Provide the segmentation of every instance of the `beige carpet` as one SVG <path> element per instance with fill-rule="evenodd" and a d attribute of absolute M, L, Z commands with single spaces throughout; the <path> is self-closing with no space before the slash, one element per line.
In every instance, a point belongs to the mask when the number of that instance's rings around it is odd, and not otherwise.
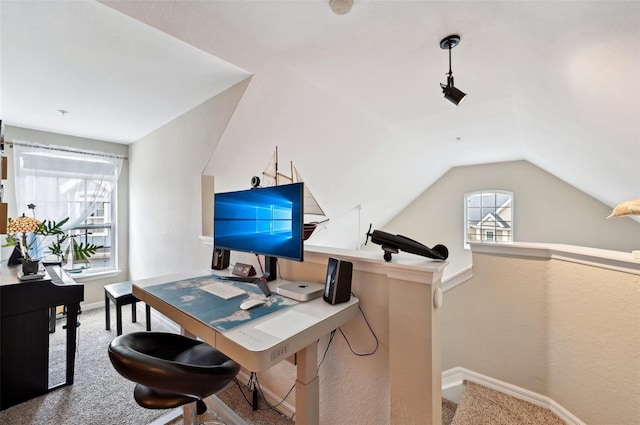
<path fill-rule="evenodd" d="M 449 425 L 566 425 L 563 421 L 549 410 L 533 404 L 510 396 L 469 381 L 465 381 L 465 390 Z"/>
<path fill-rule="evenodd" d="M 442 425 L 450 425 L 457 409 L 457 404 L 452 401 L 443 398 L 442 403 Z"/>
<path fill-rule="evenodd" d="M 255 425 L 294 425 L 295 421 L 285 416 L 266 405 L 265 400 L 259 397 L 258 410 L 254 411 L 248 400 L 252 400 L 250 394 L 246 386 L 243 386 L 242 390 L 234 383 L 221 392 L 217 396 L 226 406 L 230 410 L 248 424 Z M 229 420 L 225 415 L 224 408 L 221 414 L 217 414 L 213 408 L 209 408 L 206 413 L 198 417 L 199 423 L 217 421 L 227 425 L 234 424 L 233 419 Z M 178 417 L 167 425 L 179 425 L 183 423 L 182 416 Z"/>
<path fill-rule="evenodd" d="M 137 405 L 133 398 L 133 389 L 135 384 L 121 377 L 113 368 L 108 358 L 107 347 L 116 334 L 115 327 L 115 310 L 112 303 L 111 316 L 112 326 L 110 331 L 105 330 L 104 308 L 89 310 L 82 313 L 79 318 L 81 324 L 78 330 L 78 344 L 76 356 L 75 381 L 73 385 L 61 388 L 4 410 L 0 411 L 0 425 L 16 425 L 50 424 L 61 425 L 95 424 L 132 425 L 149 424 L 168 413 L 164 410 L 153 410 L 145 409 Z M 236 386 L 222 392 L 219 396 L 230 404 L 239 416 L 250 425 L 289 425 L 293 422 L 272 411 L 260 410 L 253 412 L 240 393 Z M 64 380 L 65 366 L 65 340 L 62 328 L 63 320 L 58 320 L 56 333 L 50 334 L 50 349 L 51 363 L 50 383 L 57 383 Z M 144 311 L 140 305 L 137 313 L 139 323 L 131 323 L 131 309 L 126 306 L 123 310 L 123 329 L 124 333 L 145 330 Z M 152 331 L 172 331 L 167 326 L 152 315 Z"/>
<path fill-rule="evenodd" d="M 56 390 L 0 412 L 0 424 L 22 425 L 43 424 L 69 425 L 86 424 L 116 424 L 129 425 L 148 424 L 166 414 L 166 411 L 154 411 L 139 407 L 133 399 L 133 383 L 119 376 L 110 363 L 107 353 L 108 344 L 115 336 L 114 323 L 110 332 L 104 329 L 104 310 L 100 308 L 84 312 L 79 318 L 81 325 L 78 329 L 78 345 L 76 357 L 76 372 L 74 385 Z M 560 425 L 565 424 L 548 410 L 466 381 L 466 390 L 457 408 L 454 402 L 443 400 L 443 425 L 513 425 L 517 424 Z M 235 384 L 219 394 L 219 398 L 234 412 L 250 425 L 291 425 L 294 421 L 268 409 L 261 399 L 260 410 L 254 412 Z M 59 320 L 57 331 L 51 335 L 51 382 L 60 382 L 64 376 L 64 333 Z M 123 323 L 124 333 L 145 329 L 143 309 L 138 311 L 139 323 L 131 323 L 130 308 L 123 308 Z M 152 329 L 156 331 L 169 331 L 167 327 L 153 317 Z M 212 412 L 201 418 L 208 420 L 215 417 Z M 115 312 L 112 307 L 112 323 L 115 321 Z"/>

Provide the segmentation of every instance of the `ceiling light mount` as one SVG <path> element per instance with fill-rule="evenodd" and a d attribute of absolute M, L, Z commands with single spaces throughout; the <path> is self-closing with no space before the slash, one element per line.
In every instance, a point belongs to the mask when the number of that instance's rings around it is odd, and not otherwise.
<path fill-rule="evenodd" d="M 353 0 L 329 0 L 330 7 L 335 14 L 342 15 L 349 13 L 351 9 L 353 4 Z"/>
<path fill-rule="evenodd" d="M 440 45 L 441 49 L 450 49 L 456 46 L 460 43 L 461 39 L 459 35 L 450 35 L 441 40 Z"/>
<path fill-rule="evenodd" d="M 454 86 L 454 80 L 451 67 L 451 49 L 459 44 L 461 40 L 460 35 L 449 35 L 440 41 L 440 47 L 449 51 L 449 70 L 447 74 L 447 84 L 440 84 L 445 98 L 453 103 L 457 106 L 466 96 L 466 94 Z"/>

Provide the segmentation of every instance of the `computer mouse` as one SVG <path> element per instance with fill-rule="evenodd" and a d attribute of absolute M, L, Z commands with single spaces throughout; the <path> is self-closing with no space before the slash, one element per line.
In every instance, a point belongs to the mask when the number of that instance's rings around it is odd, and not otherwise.
<path fill-rule="evenodd" d="M 245 301 L 240 305 L 240 309 L 244 310 L 248 310 L 252 308 L 260 306 L 265 304 L 265 301 L 257 299 L 250 299 L 246 301 Z"/>

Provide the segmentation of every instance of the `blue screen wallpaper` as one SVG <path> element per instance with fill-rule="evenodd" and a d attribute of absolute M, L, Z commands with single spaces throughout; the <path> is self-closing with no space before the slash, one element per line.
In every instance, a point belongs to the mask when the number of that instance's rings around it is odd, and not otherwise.
<path fill-rule="evenodd" d="M 214 203 L 214 244 L 216 248 L 248 252 L 286 258 L 301 261 L 303 253 L 302 229 L 303 221 L 303 182 L 294 184 L 215 194 Z"/>

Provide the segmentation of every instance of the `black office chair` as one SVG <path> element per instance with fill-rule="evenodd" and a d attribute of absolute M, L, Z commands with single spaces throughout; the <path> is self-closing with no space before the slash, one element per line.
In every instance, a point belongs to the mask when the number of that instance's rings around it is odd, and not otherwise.
<path fill-rule="evenodd" d="M 116 337 L 110 344 L 108 349 L 110 360 L 118 373 L 137 384 L 134 390 L 134 398 L 140 406 L 151 409 L 167 409 L 179 407 L 195 401 L 198 415 L 204 414 L 207 408 L 203 400 L 221 390 L 236 376 L 241 366 L 204 342 L 176 334 L 156 332 L 135 332 Z M 185 418 L 185 424 L 194 422 L 195 418 Z"/>

